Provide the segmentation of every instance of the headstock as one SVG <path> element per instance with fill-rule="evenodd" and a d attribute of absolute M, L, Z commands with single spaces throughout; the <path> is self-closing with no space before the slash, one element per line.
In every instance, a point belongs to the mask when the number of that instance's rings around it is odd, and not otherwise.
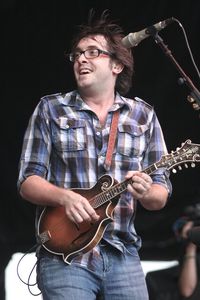
<path fill-rule="evenodd" d="M 176 174 L 176 169 L 172 168 L 179 166 L 177 167 L 181 170 L 182 169 L 181 165 L 184 165 L 187 169 L 188 167 L 187 163 L 189 162 L 191 163 L 191 167 L 195 167 L 195 162 L 200 162 L 200 145 L 192 143 L 191 140 L 187 139 L 184 143 L 183 142 L 181 148 L 177 148 L 177 150 L 175 151 L 171 151 L 171 153 L 163 156 L 160 161 L 155 165 L 160 168 L 162 167 L 168 170 L 174 169 L 171 171 Z"/>

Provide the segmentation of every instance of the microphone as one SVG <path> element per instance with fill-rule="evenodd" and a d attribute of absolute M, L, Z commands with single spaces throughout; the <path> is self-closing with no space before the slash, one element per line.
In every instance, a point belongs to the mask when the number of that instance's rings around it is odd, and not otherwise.
<path fill-rule="evenodd" d="M 187 235 L 189 240 L 193 243 L 198 246 L 200 246 L 200 226 L 195 226 L 197 227 L 194 227 L 188 231 Z"/>
<path fill-rule="evenodd" d="M 161 21 L 140 31 L 132 33 L 130 33 L 122 39 L 122 42 L 125 47 L 128 48 L 134 47 L 138 45 L 142 40 L 159 31 L 163 29 L 174 21 L 175 20 L 172 16 L 172 18 L 169 18 L 163 21 Z"/>

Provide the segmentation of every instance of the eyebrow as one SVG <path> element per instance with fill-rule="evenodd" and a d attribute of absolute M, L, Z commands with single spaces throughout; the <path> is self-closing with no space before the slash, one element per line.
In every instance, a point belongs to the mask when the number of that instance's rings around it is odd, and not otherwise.
<path fill-rule="evenodd" d="M 100 48 L 96 45 L 92 45 L 88 46 L 85 50 L 92 49 L 98 49 Z M 74 52 L 78 51 L 76 52 L 80 51 L 84 51 L 79 47 L 75 48 L 74 51 Z M 100 50 L 103 50 L 101 47 Z M 109 50 L 104 50 L 107 51 Z"/>

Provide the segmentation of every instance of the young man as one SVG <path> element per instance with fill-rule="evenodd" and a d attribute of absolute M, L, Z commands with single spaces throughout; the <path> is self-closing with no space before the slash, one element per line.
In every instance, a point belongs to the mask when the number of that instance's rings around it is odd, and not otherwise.
<path fill-rule="evenodd" d="M 100 19 L 81 26 L 78 34 L 73 41 L 69 58 L 72 63 L 77 86 L 77 90 L 63 94 L 56 94 L 43 97 L 36 108 L 30 120 L 24 139 L 23 149 L 20 162 L 20 169 L 18 185 L 22 197 L 38 206 L 36 223 L 42 226 L 46 217 L 49 224 L 46 230 L 36 228 L 37 240 L 44 246 L 39 246 L 37 251 L 38 263 L 37 269 L 38 285 L 45 300 L 78 299 L 147 300 L 148 296 L 143 272 L 138 253 L 141 241 L 134 228 L 134 219 L 137 200 L 148 210 L 158 210 L 165 206 L 171 187 L 168 176 L 163 169 L 159 169 L 150 176 L 141 171 L 160 159 L 167 151 L 160 125 L 152 107 L 139 98 L 129 99 L 124 97 L 131 87 L 133 68 L 133 60 L 131 52 L 122 45 L 123 32 L 120 26 L 109 20 L 104 12 Z M 86 194 L 106 173 L 120 183 L 125 180 L 127 186 L 117 199 L 115 191 L 111 200 L 104 200 L 109 193 L 108 182 L 103 182 L 98 191 L 104 194 L 96 200 L 106 202 L 96 209 Z M 107 152 L 112 118 L 117 110 L 119 114 L 115 144 L 110 165 L 105 160 Z M 59 245 L 66 236 L 60 238 L 54 247 L 49 246 L 53 241 L 55 231 L 59 237 L 65 224 L 69 232 L 65 239 L 72 239 L 68 246 L 68 256 L 59 255 L 66 250 L 59 249 Z M 51 222 L 61 210 L 62 215 L 53 226 Z M 93 238 L 91 234 L 97 223 L 98 225 Z M 80 243 L 80 249 L 72 248 Z M 104 217 L 101 210 L 105 208 Z M 71 257 L 69 249 L 73 249 Z"/>

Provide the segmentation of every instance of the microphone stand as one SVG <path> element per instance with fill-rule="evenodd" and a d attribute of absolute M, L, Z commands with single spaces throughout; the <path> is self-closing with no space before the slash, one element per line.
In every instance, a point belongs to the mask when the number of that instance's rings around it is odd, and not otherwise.
<path fill-rule="evenodd" d="M 165 54 L 165 55 L 169 57 L 181 75 L 181 79 L 180 77 L 179 82 L 181 84 L 185 84 L 190 88 L 191 92 L 187 97 L 187 100 L 192 103 L 193 108 L 196 110 L 200 110 L 200 92 L 195 86 L 191 80 L 185 73 L 176 60 L 169 49 L 168 48 L 166 44 L 164 44 L 163 39 L 159 36 L 157 31 L 155 27 L 154 29 L 154 26 L 150 26 L 152 27 L 148 28 L 148 33 L 151 34 L 157 44 L 158 44 Z"/>

